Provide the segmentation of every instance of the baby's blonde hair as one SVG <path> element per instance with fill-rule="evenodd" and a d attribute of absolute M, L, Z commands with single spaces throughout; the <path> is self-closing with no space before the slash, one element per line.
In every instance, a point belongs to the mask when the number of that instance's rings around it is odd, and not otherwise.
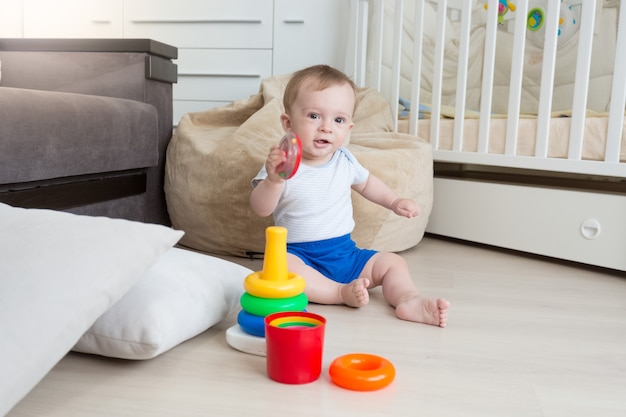
<path fill-rule="evenodd" d="M 298 71 L 294 73 L 287 85 L 285 91 L 283 101 L 285 112 L 289 114 L 292 106 L 296 99 L 299 91 L 305 86 L 315 91 L 323 90 L 329 87 L 339 85 L 346 83 L 351 87 L 354 92 L 355 100 L 355 107 L 353 113 L 356 108 L 358 97 L 358 89 L 354 82 L 345 74 L 339 70 L 327 65 L 315 65 Z"/>

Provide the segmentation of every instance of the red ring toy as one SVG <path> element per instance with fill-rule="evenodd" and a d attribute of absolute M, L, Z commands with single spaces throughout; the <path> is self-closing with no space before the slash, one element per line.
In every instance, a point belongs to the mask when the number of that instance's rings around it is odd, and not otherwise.
<path fill-rule="evenodd" d="M 330 379 L 337 385 L 347 389 L 361 391 L 370 391 L 380 389 L 385 387 L 391 383 L 395 377 L 395 368 L 391 362 L 379 356 L 368 354 L 356 353 L 341 356 L 335 359 L 331 364 L 329 368 Z"/>
<path fill-rule="evenodd" d="M 294 176 L 299 167 L 302 155 L 302 145 L 300 137 L 296 133 L 288 132 L 283 137 L 279 145 L 280 149 L 286 154 L 286 161 L 277 167 L 277 170 L 280 176 L 285 179 L 289 179 Z"/>

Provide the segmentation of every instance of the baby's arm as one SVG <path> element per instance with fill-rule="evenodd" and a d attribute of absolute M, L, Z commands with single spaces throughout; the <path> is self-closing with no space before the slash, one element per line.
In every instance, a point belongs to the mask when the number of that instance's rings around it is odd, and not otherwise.
<path fill-rule="evenodd" d="M 419 207 L 416 202 L 411 199 L 405 198 L 399 198 L 395 192 L 376 176 L 370 174 L 368 178 L 364 183 L 355 185 L 352 188 L 366 198 L 371 201 L 393 211 L 395 214 L 409 218 L 415 217 L 419 215 Z"/>
<path fill-rule="evenodd" d="M 284 180 L 276 171 L 277 167 L 286 160 L 285 153 L 277 146 L 273 146 L 270 150 L 265 164 L 267 173 L 267 178 L 259 182 L 253 189 L 250 196 L 250 205 L 254 213 L 262 217 L 268 216 L 272 214 L 278 203 L 284 187 Z"/>

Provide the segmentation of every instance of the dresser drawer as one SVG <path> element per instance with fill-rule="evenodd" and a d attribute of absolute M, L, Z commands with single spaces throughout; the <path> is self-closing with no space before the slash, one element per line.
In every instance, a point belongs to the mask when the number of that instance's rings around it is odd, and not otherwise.
<path fill-rule="evenodd" d="M 350 11 L 350 0 L 275 0 L 274 37 L 274 55 L 273 68 L 274 74 L 287 74 L 311 65 L 320 64 L 325 64 L 340 68 L 344 67 L 349 56 L 346 46 L 349 33 Z"/>
<path fill-rule="evenodd" d="M 33 38 L 79 38 L 83 37 L 94 38 L 119 38 L 123 36 L 122 0 L 92 0 L 88 2 L 81 0 L 66 0 L 62 1 L 40 0 L 23 0 L 23 25 L 24 37 Z"/>
<path fill-rule="evenodd" d="M 136 0 L 124 2 L 124 36 L 128 38 L 138 37 L 155 39 L 182 48 L 272 48 L 273 4 L 273 0 L 180 0 L 176 1 L 162 0 Z"/>
<path fill-rule="evenodd" d="M 180 49 L 178 61 L 178 82 L 174 87 L 174 98 L 180 100 L 203 100 L 228 102 L 246 98 L 258 92 L 262 79 L 271 76 L 272 50 L 258 50 Z"/>

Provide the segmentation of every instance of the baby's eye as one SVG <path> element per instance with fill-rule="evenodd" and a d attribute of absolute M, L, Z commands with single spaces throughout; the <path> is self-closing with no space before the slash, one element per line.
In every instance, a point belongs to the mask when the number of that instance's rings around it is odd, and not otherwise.
<path fill-rule="evenodd" d="M 339 124 L 343 124 L 345 121 L 346 120 L 342 117 L 337 117 L 335 120 L 335 122 Z"/>
<path fill-rule="evenodd" d="M 315 113 L 310 113 L 308 117 L 312 119 L 318 119 L 319 117 L 319 115 Z"/>

